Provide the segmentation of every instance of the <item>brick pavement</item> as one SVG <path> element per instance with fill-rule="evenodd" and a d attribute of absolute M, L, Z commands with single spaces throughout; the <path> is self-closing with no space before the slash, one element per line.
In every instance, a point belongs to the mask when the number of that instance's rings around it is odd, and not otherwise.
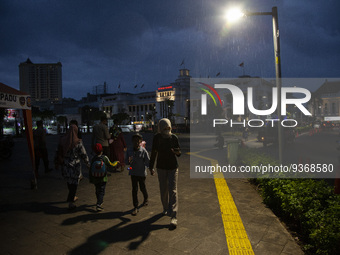
<path fill-rule="evenodd" d="M 0 254 L 229 254 L 217 196 L 213 179 L 190 179 L 189 166 L 189 156 L 185 153 L 180 157 L 178 229 L 169 231 L 170 218 L 161 215 L 162 208 L 159 196 L 158 180 L 156 176 L 148 176 L 146 181 L 149 194 L 149 206 L 142 208 L 137 216 L 132 216 L 132 203 L 130 179 L 126 171 L 121 173 L 111 172 L 104 199 L 104 211 L 97 213 L 95 209 L 95 201 L 94 186 L 88 182 L 86 170 L 78 189 L 77 210 L 68 212 L 66 200 L 67 187 L 59 172 L 54 171 L 48 174 L 42 174 L 38 181 L 38 190 L 31 190 L 29 185 L 30 171 L 30 163 L 28 157 L 27 146 L 23 138 L 17 138 L 11 160 L 0 162 L 1 191 L 0 196 L 0 222 L 2 231 L 0 233 Z M 231 179 L 227 182 L 255 253 L 260 255 L 271 254 L 303 254 L 292 238 L 272 212 L 262 204 L 262 200 L 253 187 L 244 179 Z M 51 161 L 57 142 L 57 137 L 49 136 L 48 141 Z M 84 141 L 88 148 L 90 138 L 85 134 Z"/>

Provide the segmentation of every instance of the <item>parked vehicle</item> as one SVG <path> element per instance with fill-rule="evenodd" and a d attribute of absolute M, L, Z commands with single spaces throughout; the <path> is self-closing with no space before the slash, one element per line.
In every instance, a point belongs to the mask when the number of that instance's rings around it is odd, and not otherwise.
<path fill-rule="evenodd" d="M 321 122 L 319 121 L 315 121 L 313 124 L 313 128 L 317 128 L 317 129 L 321 127 Z"/>
<path fill-rule="evenodd" d="M 54 135 L 58 134 L 57 126 L 47 126 L 46 129 L 46 133 L 49 135 Z"/>

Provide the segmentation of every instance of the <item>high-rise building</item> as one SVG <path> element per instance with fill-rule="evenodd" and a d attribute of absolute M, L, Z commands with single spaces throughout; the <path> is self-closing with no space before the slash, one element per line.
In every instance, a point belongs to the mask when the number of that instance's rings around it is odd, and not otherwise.
<path fill-rule="evenodd" d="M 49 101 L 53 102 L 62 100 L 62 65 L 60 62 L 54 63 L 34 64 L 29 58 L 24 62 L 20 63 L 19 68 L 20 90 L 29 93 L 31 96 L 32 102 L 38 102 Z"/>

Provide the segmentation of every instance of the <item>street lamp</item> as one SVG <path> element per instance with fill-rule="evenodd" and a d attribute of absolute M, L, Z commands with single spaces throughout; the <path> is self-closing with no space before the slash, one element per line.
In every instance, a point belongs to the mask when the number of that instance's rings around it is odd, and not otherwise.
<path fill-rule="evenodd" d="M 237 21 L 239 19 L 244 16 L 245 16 L 245 13 L 243 12 L 238 8 L 233 8 L 229 10 L 228 10 L 226 14 L 226 19 L 227 17 L 228 21 L 233 22 Z"/>
<path fill-rule="evenodd" d="M 274 55 L 275 59 L 276 80 L 277 96 L 277 113 L 279 121 L 278 130 L 278 134 L 279 156 L 279 163 L 282 164 L 283 160 L 283 130 L 281 124 L 281 72 L 280 49 L 280 42 L 279 38 L 280 38 L 278 23 L 278 14 L 277 7 L 272 7 L 272 12 L 249 12 L 247 11 L 243 12 L 240 10 L 235 8 L 228 11 L 226 16 L 229 21 L 233 22 L 242 17 L 247 16 L 257 16 L 268 15 L 272 16 L 273 28 Z"/>

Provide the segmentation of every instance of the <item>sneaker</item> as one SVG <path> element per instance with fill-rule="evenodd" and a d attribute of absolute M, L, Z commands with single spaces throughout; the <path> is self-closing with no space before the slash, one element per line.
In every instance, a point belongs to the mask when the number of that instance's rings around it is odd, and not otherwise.
<path fill-rule="evenodd" d="M 144 201 L 142 205 L 143 206 L 148 206 L 148 201 Z"/>
<path fill-rule="evenodd" d="M 139 211 L 138 208 L 134 208 L 133 212 L 132 213 L 133 216 L 136 216 Z"/>
<path fill-rule="evenodd" d="M 165 216 L 168 214 L 167 210 L 163 210 L 162 215 Z"/>
<path fill-rule="evenodd" d="M 75 202 L 79 199 L 78 198 L 76 195 L 74 198 L 74 202 Z"/>
<path fill-rule="evenodd" d="M 177 227 L 177 218 L 173 217 L 172 219 L 171 217 L 170 224 L 173 228 L 175 228 Z"/>
<path fill-rule="evenodd" d="M 96 208 L 97 212 L 102 211 L 104 208 L 103 209 L 102 204 L 100 205 L 97 204 Z"/>

